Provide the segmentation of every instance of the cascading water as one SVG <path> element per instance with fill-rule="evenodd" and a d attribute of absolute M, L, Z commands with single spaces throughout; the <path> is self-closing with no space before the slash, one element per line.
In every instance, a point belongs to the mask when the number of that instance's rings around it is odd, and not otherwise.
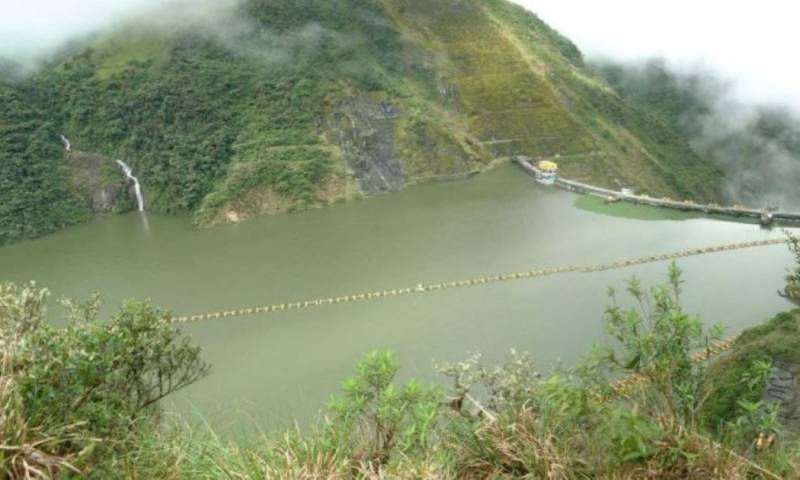
<path fill-rule="evenodd" d="M 125 174 L 128 179 L 133 182 L 135 194 L 138 206 L 138 211 L 143 212 L 144 210 L 144 201 L 139 180 L 132 173 L 132 168 L 124 162 L 117 159 L 115 161 Z M 71 151 L 71 144 L 68 138 L 62 134 L 60 138 L 64 145 L 66 151 Z"/>
<path fill-rule="evenodd" d="M 124 162 L 120 160 L 115 160 L 125 174 L 127 178 L 133 182 L 134 186 L 135 195 L 137 199 L 138 206 L 138 210 L 143 213 L 144 210 L 144 202 L 139 181 L 135 176 L 133 176 L 131 167 Z"/>

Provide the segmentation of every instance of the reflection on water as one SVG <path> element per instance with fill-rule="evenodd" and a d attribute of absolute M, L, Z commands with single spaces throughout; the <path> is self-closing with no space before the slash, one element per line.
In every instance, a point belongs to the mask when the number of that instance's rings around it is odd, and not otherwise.
<path fill-rule="evenodd" d="M 142 232 L 143 232 L 145 237 L 149 239 L 150 237 L 151 239 L 150 233 L 150 229 L 149 222 L 147 217 L 147 213 L 144 211 L 139 211 L 141 212 L 137 212 L 141 218 Z"/>

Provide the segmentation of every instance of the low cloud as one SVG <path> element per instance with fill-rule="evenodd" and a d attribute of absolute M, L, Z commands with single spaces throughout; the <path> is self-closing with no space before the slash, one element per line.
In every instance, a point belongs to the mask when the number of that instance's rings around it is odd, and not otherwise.
<path fill-rule="evenodd" d="M 800 2 L 776 0 L 722 2 L 700 2 L 693 0 L 675 0 L 668 2 L 651 2 L 636 0 L 609 0 L 598 2 L 579 0 L 513 0 L 533 11 L 572 40 L 590 57 L 606 56 L 621 61 L 638 61 L 655 57 L 665 58 L 677 69 L 691 70 L 699 64 L 725 78 L 734 80 L 731 92 L 738 100 L 750 103 L 775 103 L 789 106 L 800 112 L 800 63 L 795 62 L 796 47 L 800 42 L 800 30 L 796 25 L 800 12 Z"/>
<path fill-rule="evenodd" d="M 697 102 L 682 115 L 683 130 L 689 135 L 696 150 L 719 167 L 728 176 L 724 188 L 725 200 L 759 206 L 770 202 L 800 210 L 800 94 L 800 64 L 794 61 L 796 47 L 800 42 L 800 31 L 795 27 L 800 14 L 800 3 L 781 0 L 764 0 L 757 2 L 697 2 L 693 0 L 676 0 L 669 2 L 644 2 L 637 0 L 609 0 L 601 2 L 587 2 L 583 0 L 513 0 L 534 12 L 577 44 L 591 62 L 623 64 L 634 78 L 651 66 L 650 59 L 659 58 L 660 65 L 682 89 L 692 94 Z"/>
<path fill-rule="evenodd" d="M 797 187 L 800 182 L 800 119 L 790 108 L 774 104 L 762 104 L 743 101 L 736 95 L 733 82 L 722 78 L 712 71 L 701 67 L 689 69 L 684 66 L 677 67 L 662 58 L 645 62 L 618 62 L 607 58 L 603 60 L 595 60 L 591 63 L 625 98 L 659 112 L 664 118 L 685 134 L 701 157 L 717 166 L 726 175 L 722 185 L 724 200 L 728 203 L 739 203 L 754 207 L 773 205 L 800 211 L 800 191 Z"/>
<path fill-rule="evenodd" d="M 28 67 L 47 60 L 71 42 L 77 42 L 93 34 L 101 34 L 124 25 L 138 23 L 154 28 L 174 29 L 179 26 L 189 28 L 202 25 L 206 28 L 245 28 L 241 25 L 235 25 L 231 14 L 239 0 L 27 0 L 18 2 L 12 7 L 5 7 L 0 19 L 0 59 Z"/>

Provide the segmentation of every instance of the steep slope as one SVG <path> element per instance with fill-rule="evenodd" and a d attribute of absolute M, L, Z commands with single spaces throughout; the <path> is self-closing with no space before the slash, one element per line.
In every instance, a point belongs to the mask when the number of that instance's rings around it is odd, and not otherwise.
<path fill-rule="evenodd" d="M 622 97 L 642 110 L 650 112 L 684 134 L 702 157 L 728 174 L 722 184 L 723 200 L 759 207 L 769 204 L 778 205 L 787 210 L 800 209 L 800 192 L 797 188 L 800 178 L 800 119 L 783 105 L 753 105 L 737 101 L 726 81 L 706 71 L 678 73 L 662 60 L 653 60 L 644 64 L 632 65 L 606 62 L 595 66 Z"/>
<path fill-rule="evenodd" d="M 632 108 L 585 67 L 579 50 L 532 14 L 503 0 L 248 0 L 216 17 L 213 24 L 161 25 L 140 22 L 91 42 L 83 51 L 66 57 L 30 79 L 0 82 L 0 95 L 13 97 L 29 91 L 30 108 L 47 121 L 21 122 L 17 106 L 0 112 L 0 129 L 14 129 L 15 138 L 2 144 L 3 163 L 19 162 L 19 150 L 29 150 L 44 167 L 35 171 L 0 170 L 0 181 L 15 183 L 19 178 L 44 177 L 65 191 L 58 195 L 72 208 L 68 213 L 46 212 L 60 222 L 46 222 L 31 231 L 15 228 L 26 217 L 43 215 L 38 209 L 8 211 L 3 219 L 10 227 L 0 229 L 0 243 L 24 238 L 81 220 L 90 209 L 79 185 L 72 187 L 61 172 L 75 167 L 58 149 L 60 132 L 66 132 L 77 149 L 126 159 L 142 181 L 149 210 L 193 214 L 197 225 L 210 225 L 397 189 L 428 178 L 466 174 L 488 167 L 494 158 L 514 155 L 559 156 L 566 175 L 610 186 L 629 185 L 652 194 L 709 199 L 715 195 L 717 171 L 703 164 L 676 130 L 665 121 Z M 0 191 L 0 201 L 20 193 L 17 187 Z"/>

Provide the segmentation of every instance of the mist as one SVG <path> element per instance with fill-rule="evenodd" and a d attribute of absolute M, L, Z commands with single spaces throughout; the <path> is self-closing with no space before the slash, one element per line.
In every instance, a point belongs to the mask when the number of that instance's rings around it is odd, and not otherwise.
<path fill-rule="evenodd" d="M 32 5 L 17 10 L 0 21 L 0 71 L 11 77 L 24 77 L 37 71 L 47 63 L 78 52 L 92 43 L 97 36 L 120 30 L 147 34 L 153 32 L 170 34 L 181 33 L 212 39 L 234 55 L 248 57 L 270 67 L 299 68 L 321 50 L 333 46 L 341 51 L 356 48 L 359 39 L 326 28 L 313 22 L 276 33 L 241 14 L 242 0 L 121 0 L 112 5 L 104 0 L 70 0 L 60 4 L 58 0 L 31 0 Z M 353 65 L 344 61 L 337 65 L 342 71 L 353 70 Z"/>
<path fill-rule="evenodd" d="M 206 33 L 214 34 L 235 35 L 247 26 L 236 23 L 232 14 L 239 0 L 27 0 L 5 8 L 0 20 L 0 59 L 17 64 L 28 70 L 50 59 L 72 45 L 79 46 L 91 36 L 105 33 L 121 27 L 140 25 L 148 28 L 170 30 L 203 26 Z"/>
<path fill-rule="evenodd" d="M 757 207 L 772 204 L 800 211 L 800 88 L 800 64 L 793 61 L 800 36 L 795 24 L 800 15 L 800 3 L 777 0 L 746 1 L 721 3 L 680 0 L 669 2 L 643 2 L 632 0 L 609 0 L 601 3 L 575 0 L 513 0 L 532 11 L 577 44 L 590 63 L 601 67 L 616 66 L 624 70 L 624 77 L 616 80 L 628 83 L 616 86 L 635 101 L 649 89 L 652 95 L 664 94 L 662 81 L 669 83 L 669 93 L 681 92 L 690 103 L 670 113 L 700 155 L 718 167 L 726 176 L 722 189 L 723 201 Z"/>
<path fill-rule="evenodd" d="M 752 207 L 776 206 L 800 211 L 800 132 L 800 118 L 789 107 L 773 104 L 762 104 L 743 101 L 735 94 L 733 82 L 708 69 L 697 67 L 691 70 L 677 68 L 664 58 L 645 61 L 621 62 L 608 58 L 594 59 L 589 64 L 629 102 L 655 113 L 685 135 L 699 155 L 719 168 L 725 175 L 722 184 L 722 200 L 729 204 L 742 204 Z"/>
<path fill-rule="evenodd" d="M 42 58 L 62 47 L 66 42 L 90 33 L 111 28 L 130 17 L 164 4 L 163 0 L 115 0 L 111 2 L 100 0 L 73 0 L 69 1 L 49 0 L 30 0 L 5 6 L 0 21 L 0 57 L 21 63 L 27 63 L 34 59 Z"/>
<path fill-rule="evenodd" d="M 796 47 L 800 42 L 800 31 L 795 27 L 800 14 L 800 3 L 782 0 L 719 2 L 698 2 L 690 0 L 676 0 L 669 2 L 644 2 L 633 0 L 609 0 L 602 2 L 589 2 L 582 0 L 513 0 L 538 14 L 541 18 L 576 43 L 588 57 L 603 56 L 626 62 L 641 61 L 655 57 L 664 58 L 677 70 L 693 70 L 699 66 L 733 82 L 730 93 L 739 100 L 750 103 L 779 103 L 800 111 L 800 65 L 794 61 Z"/>
<path fill-rule="evenodd" d="M 699 64 L 725 78 L 736 79 L 730 94 L 745 102 L 782 104 L 800 110 L 800 64 L 793 62 L 795 45 L 800 44 L 800 30 L 795 28 L 796 19 L 800 17 L 800 3 L 781 0 L 768 0 L 719 3 L 678 0 L 671 2 L 641 2 L 634 0 L 610 0 L 603 2 L 587 2 L 583 0 L 513 0 L 533 11 L 572 40 L 590 57 L 604 56 L 627 62 L 657 57 L 664 57 L 676 68 L 692 68 Z M 220 12 L 234 5 L 237 0 L 35 0 L 7 1 L 0 19 L 0 58 L 25 64 L 52 55 L 68 41 L 95 32 L 108 30 L 137 18 L 152 23 L 175 17 L 182 23 L 203 20 L 210 26 L 219 25 Z"/>

